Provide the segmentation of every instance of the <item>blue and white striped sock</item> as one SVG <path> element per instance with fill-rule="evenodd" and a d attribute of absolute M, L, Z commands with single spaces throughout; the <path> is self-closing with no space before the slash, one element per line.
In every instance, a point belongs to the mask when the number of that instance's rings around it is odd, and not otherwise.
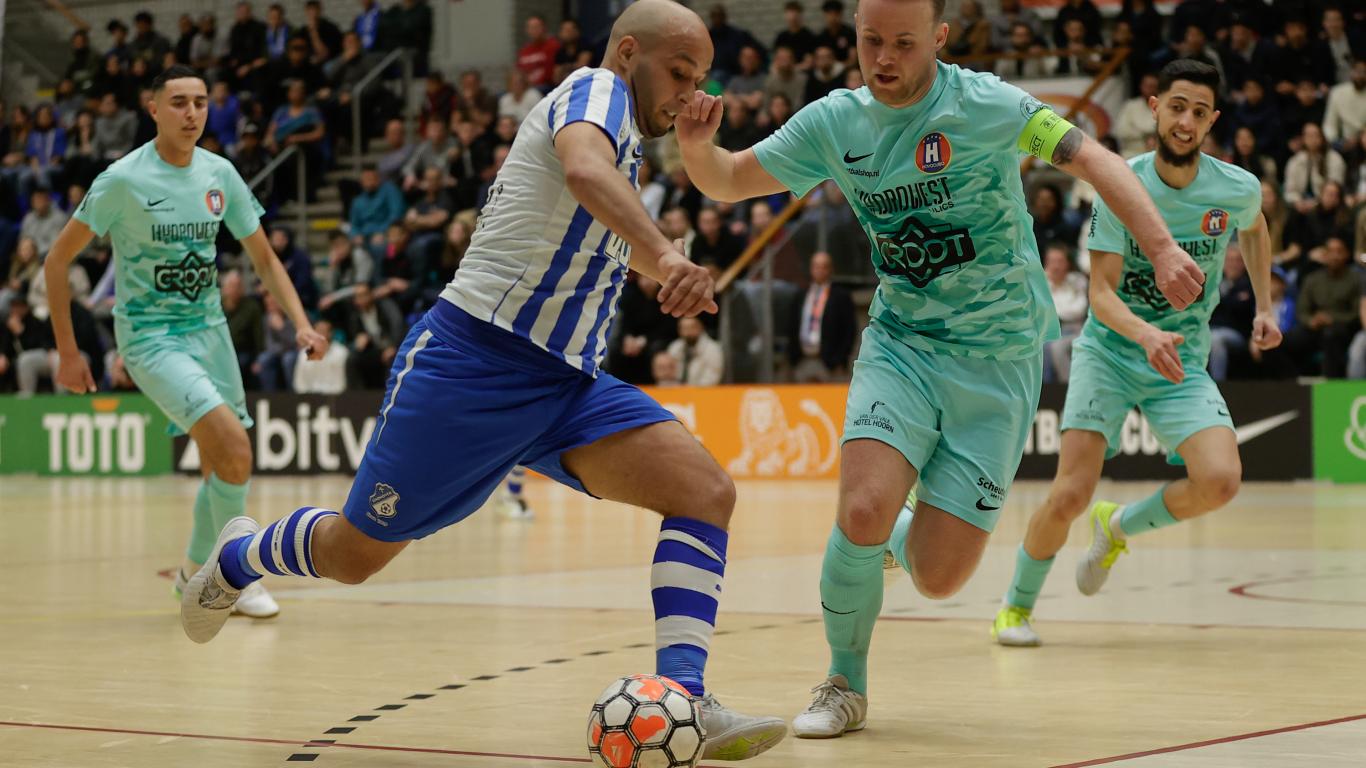
<path fill-rule="evenodd" d="M 225 544 L 220 554 L 219 563 L 225 580 L 235 589 L 241 589 L 267 574 L 321 578 L 313 564 L 311 550 L 313 531 L 323 518 L 338 515 L 336 511 L 306 506 L 271 524 L 254 535 L 241 537 Z"/>
<path fill-rule="evenodd" d="M 651 586 L 655 617 L 657 674 L 673 679 L 695 696 L 705 695 L 704 671 L 714 630 L 724 572 L 728 535 L 724 530 L 700 521 L 681 518 L 670 518 L 663 522 L 653 562 Z"/>
<path fill-rule="evenodd" d="M 521 499 L 526 471 L 524 467 L 517 465 L 512 469 L 507 477 L 507 489 L 510 495 L 515 499 Z"/>

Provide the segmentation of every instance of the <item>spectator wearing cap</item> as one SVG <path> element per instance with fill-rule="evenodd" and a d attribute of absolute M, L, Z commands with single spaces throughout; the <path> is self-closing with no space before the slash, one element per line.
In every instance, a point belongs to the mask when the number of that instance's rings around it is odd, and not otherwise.
<path fill-rule="evenodd" d="M 1349 78 L 1330 89 L 1325 113 L 1323 129 L 1324 135 L 1328 142 L 1335 145 L 1349 142 L 1360 134 L 1366 126 L 1366 57 L 1356 59 L 1351 68 Z"/>
<path fill-rule="evenodd" d="M 172 50 L 170 41 L 154 29 L 154 18 L 150 12 L 144 10 L 137 13 L 134 18 L 136 32 L 129 45 L 131 57 L 143 60 L 153 72 L 159 72 L 166 53 Z"/>
<path fill-rule="evenodd" d="M 548 35 L 545 19 L 538 15 L 530 15 L 525 22 L 526 43 L 519 49 L 515 67 L 524 74 L 529 85 L 538 89 L 548 88 L 554 79 L 555 69 L 555 60 L 559 47 L 559 41 Z"/>

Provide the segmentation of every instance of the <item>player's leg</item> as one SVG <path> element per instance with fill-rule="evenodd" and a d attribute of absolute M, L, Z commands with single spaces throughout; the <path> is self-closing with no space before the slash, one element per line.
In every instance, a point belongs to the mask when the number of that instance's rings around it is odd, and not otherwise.
<path fill-rule="evenodd" d="M 1040 641 L 1030 622 L 1037 599 L 1057 554 L 1066 542 L 1072 522 L 1085 511 L 1100 477 L 1106 449 L 1106 438 L 1098 432 L 1080 429 L 1072 429 L 1062 433 L 1058 469 L 1044 504 L 1032 513 L 1023 543 L 1017 551 L 1015 570 L 1003 604 L 993 624 L 992 635 L 1001 645 L 1029 647 L 1039 645 Z"/>
<path fill-rule="evenodd" d="M 526 474 L 526 469 L 520 465 L 513 468 L 505 479 L 498 503 L 498 510 L 503 517 L 516 520 L 529 520 L 534 519 L 534 514 L 525 499 L 523 492 Z"/>
<path fill-rule="evenodd" d="M 1103 533 L 1113 540 L 1110 553 L 1127 552 L 1127 540 L 1135 535 L 1173 525 L 1181 520 L 1201 515 L 1222 506 L 1236 494 L 1241 478 L 1241 467 L 1230 413 L 1217 386 L 1203 368 L 1188 364 L 1186 377 L 1179 386 L 1155 378 L 1147 387 L 1147 396 L 1141 399 L 1140 405 L 1160 443 L 1187 464 L 1189 477 L 1164 486 L 1140 501 L 1124 505 L 1098 503 L 1092 513 L 1092 529 L 1098 541 Z M 1108 570 L 1099 543 L 1092 546 L 1079 564 L 1077 574 L 1079 590 L 1088 595 L 1098 591 Z M 1196 463 L 1185 460 L 1188 454 Z"/>
<path fill-rule="evenodd" d="M 650 509 L 664 516 L 653 556 L 651 594 L 655 617 L 656 673 L 676 680 L 701 701 L 707 740 L 702 754 L 706 759 L 737 760 L 759 755 L 781 741 L 787 730 L 782 718 L 745 716 L 721 705 L 705 685 L 705 667 L 713 635 L 727 556 L 728 526 L 735 502 L 734 482 L 700 443 L 665 410 L 638 389 L 603 374 L 585 387 L 565 412 L 565 419 L 528 450 L 524 464 L 541 473 L 591 495 Z"/>
<path fill-rule="evenodd" d="M 539 428 L 557 415 L 552 406 L 554 387 L 529 384 L 527 373 L 505 365 L 491 363 L 467 344 L 451 343 L 431 333 L 425 319 L 416 324 L 399 350 L 375 429 L 342 512 L 313 506 L 298 509 L 262 530 L 252 519 L 236 517 L 220 535 L 206 565 L 191 578 L 182 601 L 182 627 L 195 642 L 206 642 L 216 635 L 240 591 L 266 574 L 328 579 L 357 584 L 381 569 L 413 539 L 420 538 L 460 520 L 482 506 L 523 452 Z M 480 409 L 466 407 L 478 396 Z"/>

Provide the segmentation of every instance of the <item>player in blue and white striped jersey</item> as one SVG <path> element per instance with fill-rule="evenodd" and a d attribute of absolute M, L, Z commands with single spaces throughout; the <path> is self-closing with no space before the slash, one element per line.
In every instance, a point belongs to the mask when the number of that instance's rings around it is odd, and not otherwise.
<path fill-rule="evenodd" d="M 765 752 L 783 738 L 787 727 L 781 718 L 746 716 L 724 708 L 704 687 L 703 678 L 723 577 L 735 485 L 711 456 L 665 409 L 637 389 L 599 370 L 626 270 L 634 269 L 661 282 L 661 311 L 679 318 L 716 310 L 711 277 L 660 232 L 638 199 L 640 140 L 665 135 L 710 69 L 713 53 L 707 29 L 697 15 L 670 0 L 638 0 L 615 23 L 602 69 L 579 69 L 542 100 L 523 123 L 490 194 L 468 252 L 439 302 L 414 326 L 398 352 L 373 437 L 342 512 L 305 507 L 263 529 L 245 516 L 229 522 L 207 564 L 191 579 L 182 599 L 182 626 L 193 641 L 206 642 L 217 634 L 241 589 L 268 573 L 358 583 L 381 569 L 411 541 L 456 523 L 480 507 L 514 466 L 521 464 L 588 494 L 655 510 L 664 517 L 653 561 L 651 585 L 655 611 L 656 671 L 679 682 L 701 701 L 707 759 L 740 760 Z"/>

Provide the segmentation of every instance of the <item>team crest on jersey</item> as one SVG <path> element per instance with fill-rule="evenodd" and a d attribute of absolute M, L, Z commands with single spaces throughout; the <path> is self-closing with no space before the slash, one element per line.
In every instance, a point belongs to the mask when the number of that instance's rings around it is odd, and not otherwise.
<path fill-rule="evenodd" d="M 390 486 L 384 483 L 376 483 L 374 490 L 369 498 L 372 511 L 381 518 L 393 518 L 397 512 L 396 505 L 400 498 L 398 493 Z"/>
<path fill-rule="evenodd" d="M 1204 214 L 1201 226 L 1202 231 L 1208 236 L 1213 237 L 1217 237 L 1223 234 L 1227 229 L 1230 214 L 1226 211 L 1221 209 L 1211 209 Z"/>
<path fill-rule="evenodd" d="M 932 132 L 923 137 L 918 144 L 916 151 L 916 163 L 920 171 L 929 174 L 935 174 L 943 171 L 950 165 L 952 154 L 952 147 L 948 136 L 940 132 Z"/>
<path fill-rule="evenodd" d="M 225 197 L 223 192 L 218 189 L 211 189 L 206 194 L 205 201 L 208 209 L 212 215 L 217 216 L 221 215 L 225 208 Z"/>

